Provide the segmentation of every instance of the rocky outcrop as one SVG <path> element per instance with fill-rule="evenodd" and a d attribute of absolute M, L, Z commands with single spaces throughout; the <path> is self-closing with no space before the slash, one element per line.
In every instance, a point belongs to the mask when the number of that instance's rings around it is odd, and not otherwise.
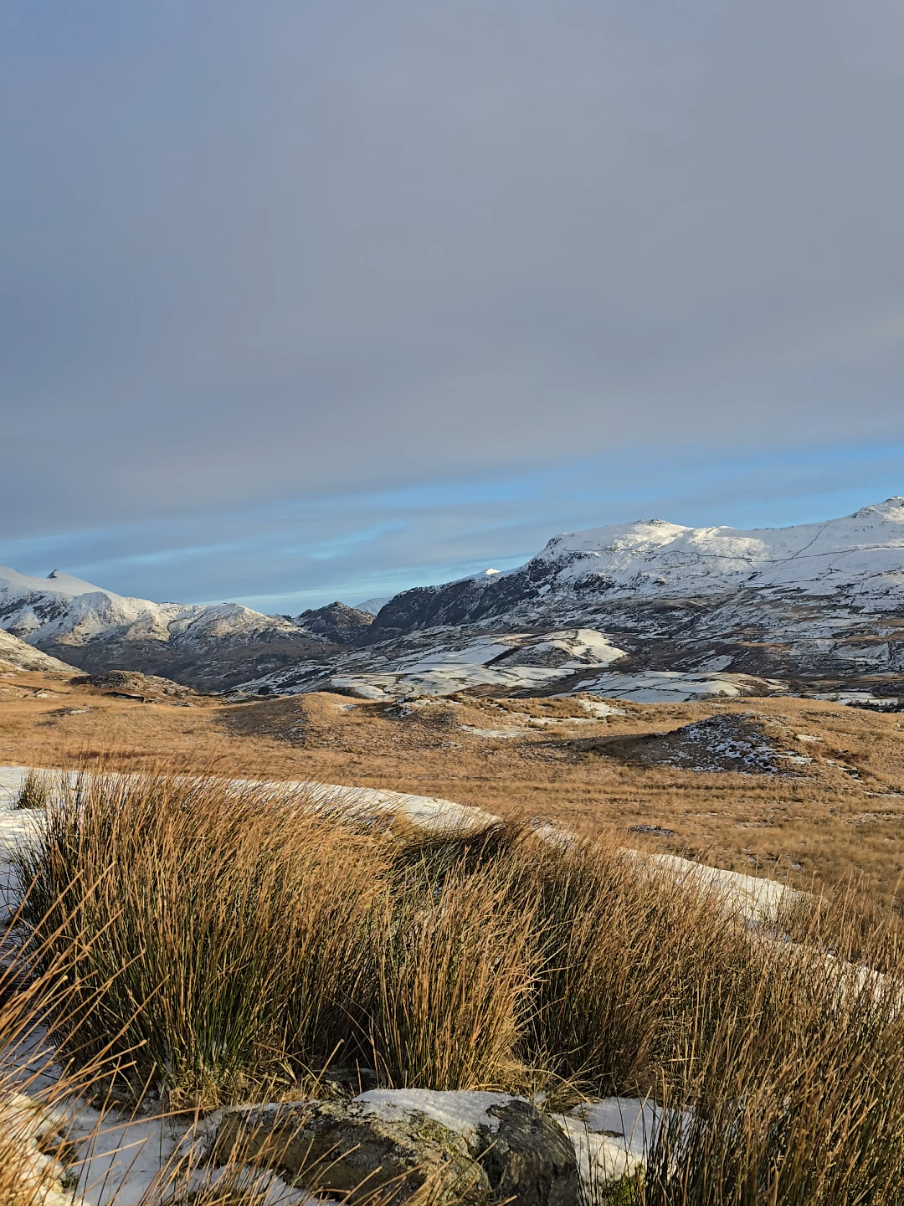
<path fill-rule="evenodd" d="M 210 1159 L 215 1163 L 244 1159 L 281 1170 L 286 1180 L 314 1192 L 351 1194 L 352 1203 L 379 1189 L 393 1202 L 403 1202 L 429 1188 L 432 1201 L 480 1205 L 492 1201 L 512 1201 L 521 1206 L 578 1206 L 582 1192 L 575 1145 L 561 1126 L 523 1099 L 495 1093 L 373 1090 L 349 1102 L 292 1103 L 229 1111 L 217 1130 Z"/>
<path fill-rule="evenodd" d="M 106 695 L 137 700 L 141 702 L 166 703 L 188 703 L 196 693 L 191 689 L 169 679 L 133 671 L 111 670 L 101 674 L 86 676 L 78 676 L 72 679 L 73 685 L 90 686 Z"/>
<path fill-rule="evenodd" d="M 354 644 L 366 634 L 375 619 L 373 614 L 336 601 L 328 605 L 315 610 L 309 610 L 300 614 L 295 621 L 298 625 L 330 642 L 342 645 Z"/>

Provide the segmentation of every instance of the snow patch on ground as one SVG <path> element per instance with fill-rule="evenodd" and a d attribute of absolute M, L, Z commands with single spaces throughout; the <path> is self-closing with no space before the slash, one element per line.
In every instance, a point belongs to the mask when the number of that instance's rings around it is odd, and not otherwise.
<path fill-rule="evenodd" d="M 448 695 L 477 688 L 490 688 L 497 694 L 515 694 L 528 691 L 545 693 L 582 672 L 600 672 L 626 655 L 605 633 L 587 628 L 561 630 L 542 634 L 511 633 L 482 637 L 459 646 L 449 634 L 438 634 L 434 648 L 389 658 L 377 668 L 335 675 L 329 680 L 332 689 L 372 700 L 388 700 L 408 697 Z"/>
<path fill-rule="evenodd" d="M 610 673 L 579 684 L 579 689 L 605 697 L 644 703 L 685 702 L 721 696 L 731 698 L 785 691 L 787 686 L 779 681 L 723 672 L 689 673 L 674 671 L 644 671 L 634 674 Z"/>

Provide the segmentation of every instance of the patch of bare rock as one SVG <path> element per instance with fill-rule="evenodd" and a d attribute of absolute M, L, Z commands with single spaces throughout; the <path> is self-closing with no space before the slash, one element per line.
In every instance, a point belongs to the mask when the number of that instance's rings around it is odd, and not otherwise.
<path fill-rule="evenodd" d="M 782 721 L 752 710 L 738 714 L 726 713 L 712 716 L 667 732 L 628 738 L 607 746 L 607 752 L 623 756 L 625 760 L 649 765 L 668 766 L 701 772 L 736 772 L 754 775 L 800 774 L 816 760 L 804 751 L 796 734 Z"/>
<path fill-rule="evenodd" d="M 499 1093 L 481 1092 L 375 1089 L 349 1101 L 299 1102 L 252 1106 L 226 1111 L 213 1139 L 209 1159 L 215 1165 L 235 1162 L 259 1164 L 278 1172 L 288 1184 L 322 1195 L 339 1196 L 352 1204 L 377 1192 L 390 1203 L 402 1203 L 429 1188 L 431 1201 L 477 1206 L 493 1201 L 512 1201 L 521 1206 L 578 1206 L 600 1196 L 599 1189 L 639 1172 L 643 1163 L 635 1135 L 597 1128 L 587 1118 L 545 1114 L 524 1098 Z"/>

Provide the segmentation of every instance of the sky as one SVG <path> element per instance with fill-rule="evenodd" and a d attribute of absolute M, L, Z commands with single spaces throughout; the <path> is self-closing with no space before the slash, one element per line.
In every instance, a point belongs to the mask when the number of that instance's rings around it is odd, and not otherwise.
<path fill-rule="evenodd" d="M 287 614 L 339 598 L 348 602 L 525 560 L 557 532 L 655 516 L 697 525 L 769 526 L 831 517 L 904 491 L 904 71 L 904 6 L 893 0 L 588 0 L 193 0 L 0 0 L 0 563 L 34 574 L 61 568 L 121 593 L 182 601 L 236 600 Z"/>

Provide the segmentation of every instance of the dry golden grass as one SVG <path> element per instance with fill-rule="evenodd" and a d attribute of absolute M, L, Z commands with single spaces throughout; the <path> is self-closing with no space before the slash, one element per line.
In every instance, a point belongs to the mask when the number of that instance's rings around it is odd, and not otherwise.
<path fill-rule="evenodd" d="M 544 817 L 591 834 L 611 832 L 637 846 L 705 858 L 722 866 L 838 887 L 853 879 L 868 891 L 891 900 L 904 870 L 904 716 L 873 714 L 830 703 L 782 698 L 666 705 L 623 705 L 626 715 L 595 724 L 577 723 L 588 718 L 576 700 L 438 700 L 404 715 L 406 709 L 323 694 L 229 705 L 201 697 L 192 708 L 121 701 L 60 679 L 20 674 L 0 678 L 0 763 L 70 766 L 116 751 L 122 768 L 148 767 L 174 755 L 193 768 L 220 766 L 224 773 L 283 779 L 312 779 L 440 796 L 509 815 Z M 753 710 L 784 721 L 794 733 L 820 738 L 799 748 L 816 759 L 812 774 L 770 776 L 712 773 L 638 764 L 624 757 L 623 743 L 644 734 L 668 731 L 706 716 Z M 673 830 L 673 837 L 626 834 L 638 823 Z M 504 739 L 467 730 L 524 730 Z M 554 720 L 554 725 L 533 725 L 531 720 Z"/>
<path fill-rule="evenodd" d="M 72 789 L 63 779 L 51 794 L 42 844 L 20 863 L 29 892 L 20 929 L 38 948 L 25 950 L 48 995 L 31 1002 L 56 1024 L 55 1042 L 74 1068 L 96 1069 L 119 1056 L 139 1074 L 135 1084 L 156 1084 L 178 1105 L 200 1107 L 278 1092 L 294 1079 L 284 1072 L 330 1062 L 329 1044 L 370 1057 L 388 1082 L 436 1088 L 496 1087 L 516 1090 L 654 1095 L 671 1121 L 654 1144 L 647 1173 L 617 1200 L 644 1206 L 898 1206 L 904 1170 L 904 977 L 901 917 L 880 909 L 861 915 L 853 898 L 809 907 L 794 918 L 796 943 L 777 933 L 752 932 L 708 894 L 606 844 L 551 842 L 517 823 L 500 824 L 480 838 L 424 837 L 415 843 L 320 816 L 299 798 L 287 800 L 212 780 L 149 774 L 142 777 L 91 776 Z M 53 999 L 54 985 L 64 985 L 65 1002 Z"/>

